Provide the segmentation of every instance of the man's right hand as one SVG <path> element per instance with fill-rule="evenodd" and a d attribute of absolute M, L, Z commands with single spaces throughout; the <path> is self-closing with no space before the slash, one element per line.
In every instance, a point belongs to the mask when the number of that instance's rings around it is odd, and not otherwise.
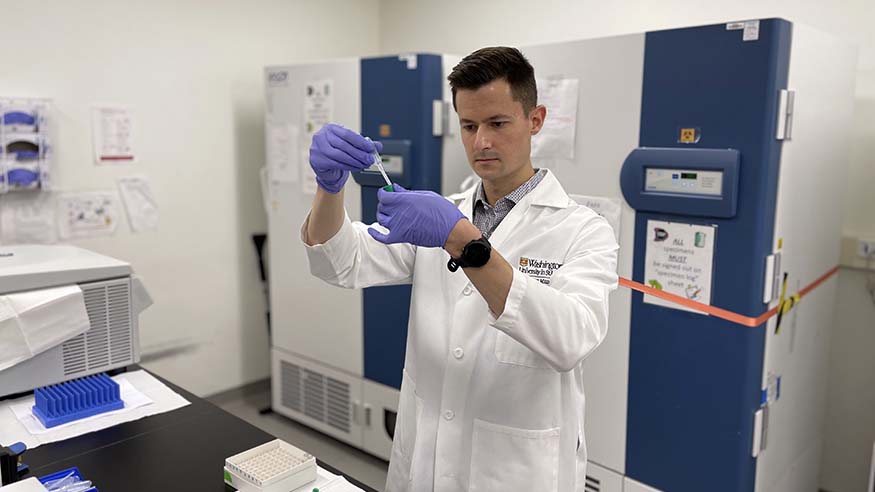
<path fill-rule="evenodd" d="M 382 151 L 382 144 L 378 142 L 372 142 L 355 132 L 337 124 L 330 123 L 325 125 L 314 134 L 309 156 L 309 162 L 316 176 L 316 180 L 320 187 L 330 193 L 335 194 L 341 191 L 351 171 L 360 171 L 372 165 L 374 161 L 373 153 Z"/>

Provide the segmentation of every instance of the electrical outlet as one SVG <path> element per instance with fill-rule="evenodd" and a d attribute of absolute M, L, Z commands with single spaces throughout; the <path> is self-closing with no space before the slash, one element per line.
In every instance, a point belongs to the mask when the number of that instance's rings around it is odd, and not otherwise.
<path fill-rule="evenodd" d="M 866 258 L 871 255 L 875 255 L 875 239 L 867 240 L 861 239 L 857 239 L 857 256 L 861 258 Z"/>

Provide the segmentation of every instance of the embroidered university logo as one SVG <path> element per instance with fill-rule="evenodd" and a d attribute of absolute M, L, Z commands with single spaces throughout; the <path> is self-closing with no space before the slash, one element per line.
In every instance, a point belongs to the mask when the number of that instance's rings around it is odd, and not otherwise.
<path fill-rule="evenodd" d="M 519 270 L 544 284 L 549 285 L 553 275 L 562 265 L 562 263 L 545 260 L 526 257 L 520 257 L 519 262 Z"/>

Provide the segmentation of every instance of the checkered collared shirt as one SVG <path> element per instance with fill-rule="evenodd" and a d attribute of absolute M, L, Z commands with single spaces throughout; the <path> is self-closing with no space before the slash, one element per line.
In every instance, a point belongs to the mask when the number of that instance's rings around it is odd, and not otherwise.
<path fill-rule="evenodd" d="M 490 206 L 487 202 L 482 182 L 477 188 L 474 198 L 473 223 L 481 232 L 486 239 L 490 237 L 494 231 L 515 205 L 527 194 L 537 186 L 547 173 L 547 169 L 540 169 L 527 181 L 506 196 L 496 202 L 495 206 Z"/>

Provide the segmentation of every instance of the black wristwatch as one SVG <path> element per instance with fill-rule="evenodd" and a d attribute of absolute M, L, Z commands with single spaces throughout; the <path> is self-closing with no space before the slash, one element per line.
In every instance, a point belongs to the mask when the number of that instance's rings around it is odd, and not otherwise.
<path fill-rule="evenodd" d="M 448 269 L 452 272 L 457 271 L 459 267 L 466 268 L 476 268 L 484 266 L 490 259 L 492 249 L 491 245 L 486 238 L 482 237 L 479 239 L 473 240 L 465 245 L 459 258 L 450 258 L 447 265 Z"/>

